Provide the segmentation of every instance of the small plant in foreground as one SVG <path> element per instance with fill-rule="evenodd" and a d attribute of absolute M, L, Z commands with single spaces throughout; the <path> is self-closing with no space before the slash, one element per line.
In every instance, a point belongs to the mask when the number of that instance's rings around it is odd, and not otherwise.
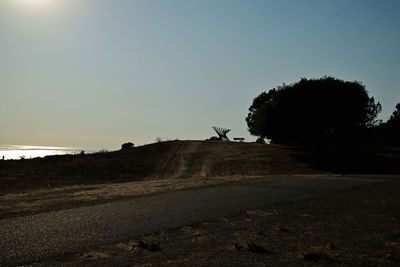
<path fill-rule="evenodd" d="M 142 248 L 140 249 L 145 249 L 151 251 L 149 252 L 154 252 L 162 250 L 160 246 L 160 244 L 158 240 L 154 238 L 150 237 L 143 237 L 139 239 L 138 243 L 138 247 Z"/>
<path fill-rule="evenodd" d="M 246 243 L 242 241 L 237 240 L 236 239 L 233 243 L 234 248 L 239 251 L 240 250 L 248 248 Z"/>
<path fill-rule="evenodd" d="M 264 243 L 254 241 L 250 241 L 252 242 L 247 243 L 248 249 L 248 251 L 255 253 L 262 254 L 268 254 L 272 252 L 266 247 Z"/>
<path fill-rule="evenodd" d="M 287 226 L 282 225 L 280 226 L 275 227 L 275 230 L 278 231 L 285 233 L 288 233 L 295 232 Z"/>
<path fill-rule="evenodd" d="M 267 247 L 264 242 L 251 240 L 252 241 L 243 241 L 235 240 L 233 244 L 234 248 L 239 251 L 245 249 L 250 252 L 260 254 L 268 254 L 272 253 Z"/>
<path fill-rule="evenodd" d="M 319 262 L 322 261 L 328 261 L 330 262 L 337 261 L 333 258 L 338 255 L 333 253 L 328 249 L 324 247 L 313 247 L 303 253 L 303 259 L 307 261 Z"/>

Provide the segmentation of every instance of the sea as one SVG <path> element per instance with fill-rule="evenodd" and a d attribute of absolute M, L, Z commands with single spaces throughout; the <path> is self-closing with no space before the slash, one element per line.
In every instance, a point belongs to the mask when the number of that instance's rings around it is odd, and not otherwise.
<path fill-rule="evenodd" d="M 81 153 L 82 149 L 75 148 L 69 147 L 61 147 L 39 146 L 17 145 L 0 145 L 0 160 L 30 159 L 39 157 L 43 157 L 51 155 L 77 154 Z"/>

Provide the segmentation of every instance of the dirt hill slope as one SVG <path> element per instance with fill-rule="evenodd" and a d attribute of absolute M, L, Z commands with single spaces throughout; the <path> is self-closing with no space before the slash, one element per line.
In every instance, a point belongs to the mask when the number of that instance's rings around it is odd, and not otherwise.
<path fill-rule="evenodd" d="M 294 160 L 293 156 L 302 154 L 293 149 L 277 145 L 271 146 L 257 144 L 241 143 L 210 142 L 192 141 L 182 141 L 180 142 L 171 142 L 169 151 L 166 158 L 159 158 L 157 164 L 151 176 L 159 176 L 178 177 L 182 178 L 187 177 L 203 177 L 241 175 L 249 176 L 256 175 L 278 174 L 311 173 L 316 171 L 309 167 L 308 164 L 299 162 Z"/>
<path fill-rule="evenodd" d="M 383 148 L 333 148 L 320 152 L 297 147 L 248 143 L 192 141 L 167 141 L 138 147 L 121 151 L 80 155 L 51 156 L 28 160 L 0 161 L 0 189 L 13 191 L 18 188 L 35 187 L 74 184 L 88 184 L 156 179 L 167 177 L 172 178 L 229 176 L 247 176 L 328 173 L 400 173 L 400 150 Z"/>

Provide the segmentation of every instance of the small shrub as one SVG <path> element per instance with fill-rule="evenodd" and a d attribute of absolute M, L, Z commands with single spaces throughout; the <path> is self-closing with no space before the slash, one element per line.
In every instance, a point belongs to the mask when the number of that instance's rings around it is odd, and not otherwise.
<path fill-rule="evenodd" d="M 254 241 L 254 240 L 246 242 L 244 241 L 235 240 L 233 244 L 234 248 L 239 251 L 245 249 L 250 252 L 260 254 L 268 254 L 272 253 L 267 247 L 264 242 L 260 241 Z"/>
<path fill-rule="evenodd" d="M 159 242 L 154 238 L 148 237 L 143 237 L 139 239 L 138 243 L 138 247 L 142 248 L 140 249 L 145 249 L 151 251 L 149 252 L 154 252 L 162 250 L 161 249 Z"/>
<path fill-rule="evenodd" d="M 234 244 L 234 248 L 239 251 L 240 250 L 245 249 L 243 248 L 247 248 L 247 244 L 244 242 L 237 240 L 235 240 L 233 246 Z"/>
<path fill-rule="evenodd" d="M 292 229 L 287 226 L 282 225 L 280 226 L 275 227 L 275 230 L 281 232 L 285 233 L 289 233 L 294 232 Z"/>
<path fill-rule="evenodd" d="M 254 253 L 263 254 L 271 253 L 271 251 L 262 243 L 257 242 L 253 241 L 252 241 L 248 243 L 247 242 L 248 250 L 249 251 Z"/>
<path fill-rule="evenodd" d="M 134 147 L 134 144 L 132 142 L 128 142 L 121 145 L 121 150 L 129 149 Z"/>
<path fill-rule="evenodd" d="M 307 251 L 303 253 L 303 259 L 307 261 L 319 262 L 322 261 L 327 261 L 331 262 L 335 261 L 334 257 L 337 256 L 336 254 L 332 253 L 329 249 L 322 247 L 312 247 Z"/>
<path fill-rule="evenodd" d="M 258 139 L 257 137 L 256 143 L 263 144 L 265 144 L 266 143 L 264 138 L 263 137 L 259 137 Z"/>

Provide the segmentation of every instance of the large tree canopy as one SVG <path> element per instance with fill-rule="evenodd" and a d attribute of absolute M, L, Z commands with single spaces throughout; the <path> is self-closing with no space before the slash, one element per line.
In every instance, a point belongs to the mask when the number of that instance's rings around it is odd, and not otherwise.
<path fill-rule="evenodd" d="M 263 92 L 254 99 L 246 119 L 249 131 L 253 135 L 269 139 L 274 143 L 290 143 L 309 144 L 339 142 L 349 143 L 356 139 L 360 140 L 360 135 L 369 127 L 376 123 L 376 116 L 381 110 L 381 105 L 375 102 L 374 98 L 369 96 L 364 86 L 359 82 L 349 82 L 329 77 L 325 77 L 318 79 L 302 79 L 298 82 L 290 85 L 282 85 L 267 92 Z"/>

